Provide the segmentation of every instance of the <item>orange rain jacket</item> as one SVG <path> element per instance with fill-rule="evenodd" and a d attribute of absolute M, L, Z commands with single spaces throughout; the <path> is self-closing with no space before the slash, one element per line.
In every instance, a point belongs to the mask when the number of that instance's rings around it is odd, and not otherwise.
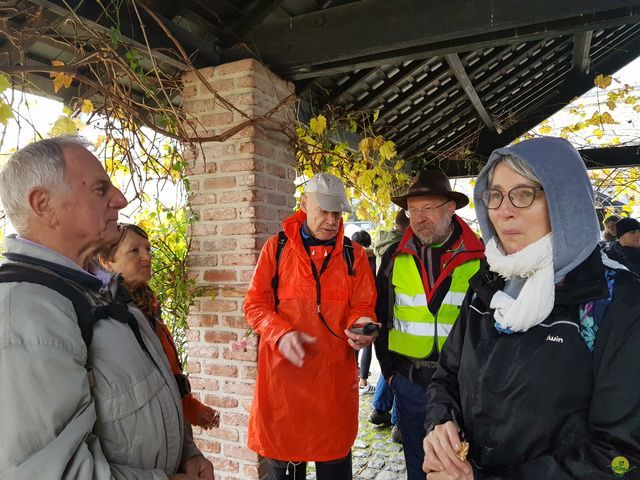
<path fill-rule="evenodd" d="M 162 346 L 171 367 L 172 373 L 175 375 L 183 373 L 176 346 L 170 331 L 166 325 L 158 318 L 154 325 L 154 329 L 162 344 Z M 182 397 L 184 416 L 189 423 L 196 426 L 204 427 L 205 423 L 200 415 L 202 411 L 212 408 L 202 403 L 190 393 Z"/>
<path fill-rule="evenodd" d="M 355 276 L 349 276 L 346 262 L 343 256 L 343 226 L 341 222 L 335 246 L 314 246 L 309 249 L 318 273 L 326 254 L 332 256 L 321 278 L 321 310 L 327 323 L 339 339 L 330 333 L 318 317 L 316 302 L 316 285 L 310 265 L 310 258 L 304 247 L 300 232 L 307 215 L 299 210 L 283 222 L 283 228 L 288 239 L 279 261 L 278 313 L 274 307 L 274 294 L 271 283 L 275 272 L 275 255 L 278 241 L 277 234 L 268 240 L 262 250 L 245 299 L 244 310 L 249 324 L 260 336 L 258 362 L 258 377 L 249 421 L 248 447 L 266 458 L 290 461 L 329 461 L 347 456 L 356 436 L 358 427 L 358 379 L 354 350 L 349 346 L 344 330 L 361 317 L 375 318 L 376 288 L 365 250 L 354 242 L 354 260 Z M 306 343 L 304 366 L 298 369 L 280 354 L 276 343 L 284 334 L 293 330 L 302 331 L 317 338 L 314 344 Z"/>

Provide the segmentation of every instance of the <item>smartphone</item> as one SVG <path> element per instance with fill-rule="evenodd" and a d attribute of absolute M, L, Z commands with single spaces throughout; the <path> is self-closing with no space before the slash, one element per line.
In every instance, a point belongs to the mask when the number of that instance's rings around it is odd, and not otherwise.
<path fill-rule="evenodd" d="M 350 328 L 349 331 L 355 334 L 361 335 L 365 335 L 369 336 L 374 334 L 374 333 L 379 331 L 380 327 L 374 323 L 368 323 L 363 326 L 353 327 Z"/>

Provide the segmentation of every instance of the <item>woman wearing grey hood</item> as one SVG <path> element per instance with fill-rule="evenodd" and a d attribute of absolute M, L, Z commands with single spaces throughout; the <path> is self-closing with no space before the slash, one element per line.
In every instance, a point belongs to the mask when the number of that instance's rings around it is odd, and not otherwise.
<path fill-rule="evenodd" d="M 439 365 L 428 391 L 424 467 L 428 480 L 449 479 L 601 479 L 627 474 L 624 478 L 640 478 L 640 280 L 626 270 L 617 270 L 598 250 L 599 231 L 589 179 L 579 154 L 567 141 L 556 138 L 538 138 L 494 151 L 477 179 L 474 195 L 476 209 L 486 247 L 486 260 L 472 280 L 457 321 L 441 353 Z"/>

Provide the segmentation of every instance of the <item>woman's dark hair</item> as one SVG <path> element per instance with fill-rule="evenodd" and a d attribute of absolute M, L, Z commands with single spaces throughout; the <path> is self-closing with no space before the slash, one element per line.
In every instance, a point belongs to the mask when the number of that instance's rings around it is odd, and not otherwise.
<path fill-rule="evenodd" d="M 362 230 L 354 233 L 351 237 L 353 241 L 358 243 L 364 247 L 368 249 L 371 245 L 372 241 L 371 237 L 368 232 Z"/>
<path fill-rule="evenodd" d="M 112 262 L 120 244 L 128 232 L 132 232 L 148 240 L 149 236 L 145 230 L 138 225 L 125 223 L 119 223 L 118 227 L 121 233 L 118 242 L 101 250 L 96 256 L 99 261 L 104 262 L 108 261 Z"/>

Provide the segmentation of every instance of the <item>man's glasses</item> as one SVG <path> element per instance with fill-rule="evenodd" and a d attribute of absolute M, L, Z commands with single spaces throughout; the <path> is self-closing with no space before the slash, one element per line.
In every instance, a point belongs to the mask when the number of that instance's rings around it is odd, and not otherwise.
<path fill-rule="evenodd" d="M 526 208 L 532 205 L 538 191 L 543 191 L 543 187 L 523 186 L 519 187 L 515 187 L 505 194 L 496 189 L 487 189 L 482 194 L 482 201 L 488 209 L 494 210 L 499 208 L 507 195 L 512 205 L 517 208 Z"/>
<path fill-rule="evenodd" d="M 408 208 L 405 213 L 408 218 L 416 218 L 420 216 L 431 215 L 438 209 L 453 200 L 447 200 L 444 202 L 436 206 L 428 206 L 421 208 Z"/>

